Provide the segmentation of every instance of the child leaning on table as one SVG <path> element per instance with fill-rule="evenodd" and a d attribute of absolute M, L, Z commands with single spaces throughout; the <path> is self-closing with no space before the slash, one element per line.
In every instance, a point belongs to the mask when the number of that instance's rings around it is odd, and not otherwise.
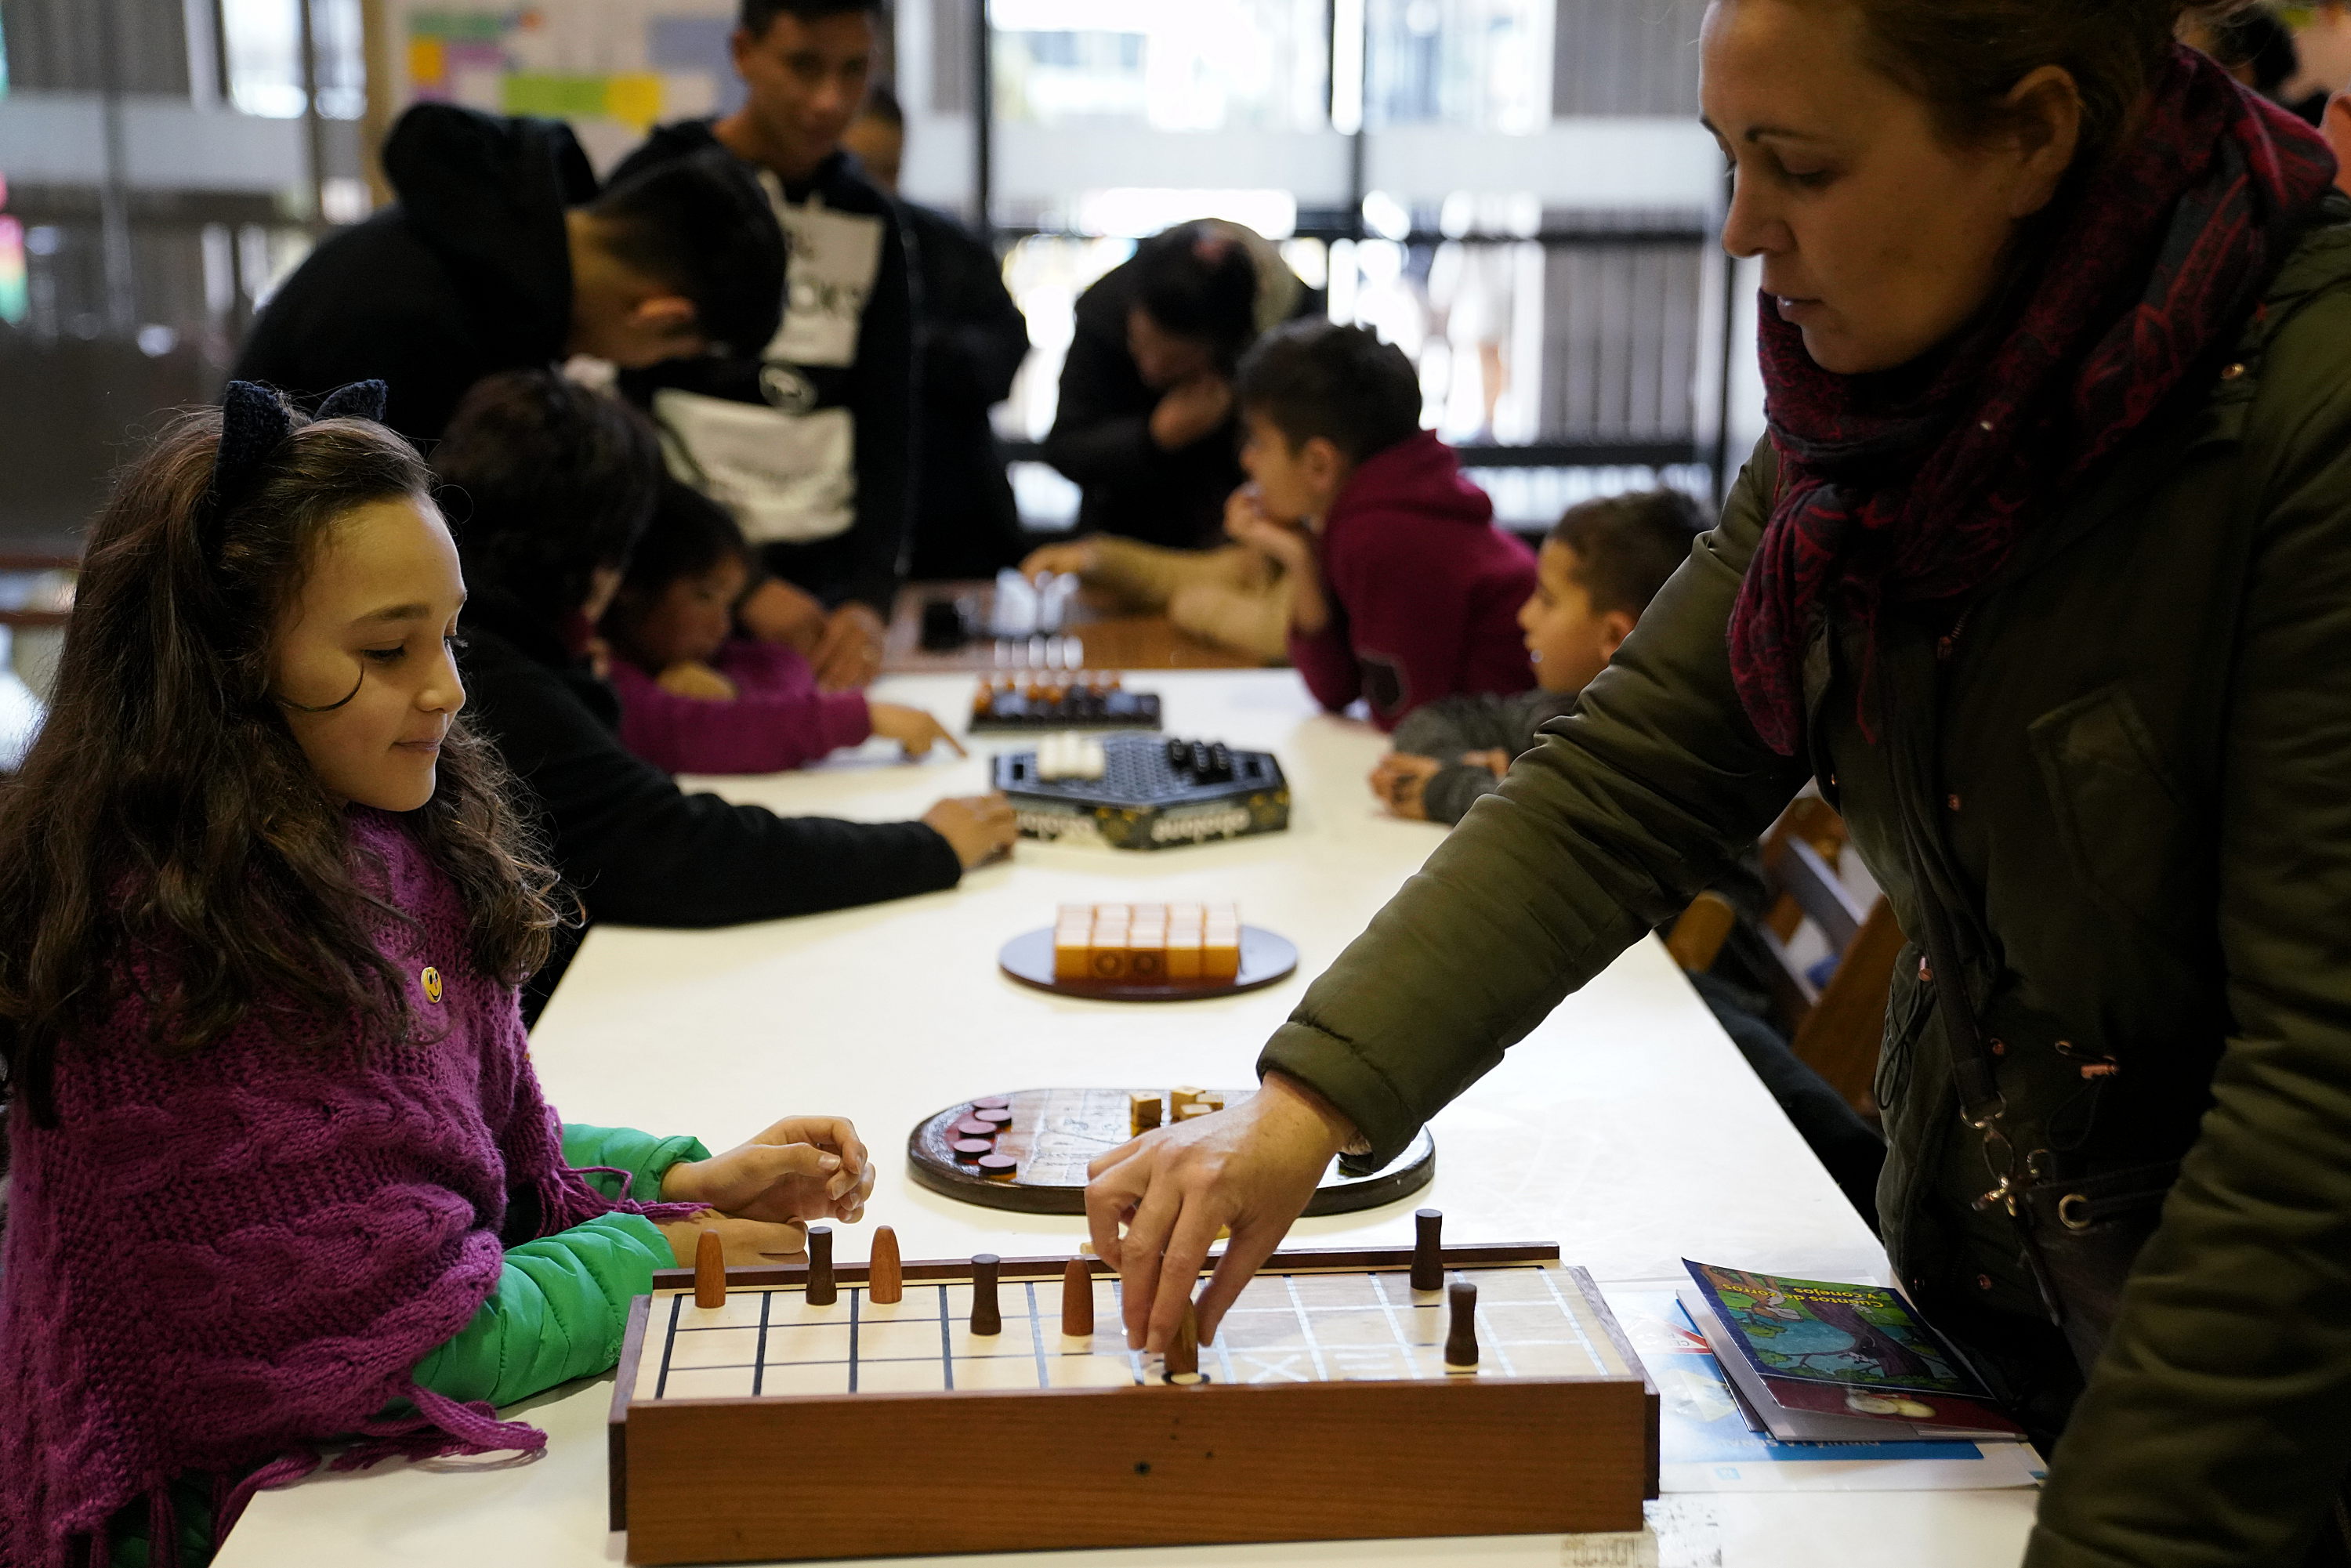
<path fill-rule="evenodd" d="M 1366 699 L 1373 721 L 1385 731 L 1420 706 L 1461 693 L 1521 693 L 1535 683 L 1514 617 L 1536 583 L 1535 563 L 1524 545 L 1494 527 L 1491 500 L 1463 475 L 1452 448 L 1421 427 L 1418 376 L 1402 352 L 1364 328 L 1300 320 L 1269 332 L 1243 357 L 1235 385 L 1245 433 L 1241 462 L 1253 482 L 1233 494 L 1226 513 L 1228 534 L 1277 561 L 1290 585 L 1290 641 L 1292 660 L 1318 702 L 1333 712 Z"/>
<path fill-rule="evenodd" d="M 1591 501 L 1569 508 L 1552 528 L 1539 554 L 1537 582 L 1517 616 L 1539 685 L 1530 693 L 1453 696 L 1417 708 L 1394 730 L 1394 747 L 1370 776 L 1373 791 L 1394 815 L 1456 824 L 1480 796 L 1497 789 L 1512 759 L 1533 746 L 1541 725 L 1572 710 L 1583 687 L 1606 666 L 1666 580 L 1689 554 L 1693 538 L 1707 525 L 1695 501 L 1677 492 L 1661 489 Z"/>
<path fill-rule="evenodd" d="M 734 636 L 734 612 L 752 581 L 754 557 L 737 524 L 724 507 L 673 477 L 664 477 L 653 514 L 600 627 L 612 653 L 607 675 L 621 701 L 621 740 L 635 755 L 671 773 L 754 774 L 793 768 L 878 734 L 901 745 L 909 758 L 922 758 L 939 741 L 963 756 L 963 748 L 932 715 L 912 706 L 871 701 L 861 691 L 821 692 L 806 658 L 789 645 Z"/>
<path fill-rule="evenodd" d="M 124 478 L 92 528 L 51 713 L 18 778 L 0 796 L 0 1023 L 14 1186 L 0 1270 L 0 1561 L 17 1568 L 206 1562 L 254 1491 L 306 1475 L 337 1442 L 337 1465 L 544 1446 L 543 1435 L 493 1407 L 613 1364 L 628 1304 L 712 1226 L 739 1261 L 799 1249 L 806 1220 L 857 1218 L 872 1183 L 866 1152 L 844 1120 L 796 1117 L 715 1160 L 694 1139 L 559 1124 L 530 1069 L 516 996 L 561 915 L 495 754 L 467 726 L 452 651 L 465 589 L 423 462 L 380 423 L 382 384 L 337 392 L 309 422 L 249 382 L 169 428 Z"/>

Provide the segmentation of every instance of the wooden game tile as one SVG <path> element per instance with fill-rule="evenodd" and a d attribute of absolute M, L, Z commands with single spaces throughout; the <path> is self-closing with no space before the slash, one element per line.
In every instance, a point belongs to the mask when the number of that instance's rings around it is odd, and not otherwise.
<path fill-rule="evenodd" d="M 672 1399 L 727 1398 L 748 1397 L 752 1392 L 754 1369 L 748 1365 L 732 1367 L 671 1369 L 663 1386 L 662 1398 Z"/>
<path fill-rule="evenodd" d="M 1134 1367 L 1123 1355 L 1087 1354 L 1083 1355 L 1049 1355 L 1046 1363 L 1047 1386 L 1057 1388 L 1084 1387 L 1092 1388 L 1132 1387 L 1138 1379 Z"/>
<path fill-rule="evenodd" d="M 831 1360 L 846 1361 L 851 1352 L 851 1330 L 846 1321 L 831 1324 L 778 1325 L 771 1322 L 767 1332 L 765 1362 L 771 1365 L 780 1363 L 810 1363 Z"/>
<path fill-rule="evenodd" d="M 935 1318 L 925 1322 L 860 1322 L 858 1335 L 859 1358 L 903 1359 L 926 1356 L 935 1361 L 942 1352 L 940 1329 Z"/>
<path fill-rule="evenodd" d="M 810 1305 L 800 1290 L 777 1290 L 772 1292 L 767 1322 L 770 1327 L 808 1323 L 847 1323 L 852 1314 L 848 1295 L 839 1296 L 833 1303 L 823 1305 Z"/>
<path fill-rule="evenodd" d="M 866 1360 L 861 1354 L 857 1376 L 858 1392 L 906 1392 L 933 1393 L 946 1390 L 946 1370 L 935 1354 L 928 1360 Z"/>
<path fill-rule="evenodd" d="M 1440 1306 L 1421 1305 L 1395 1310 L 1396 1338 L 1408 1344 L 1420 1346 L 1441 1345 L 1449 1332 L 1449 1321 L 1447 1310 Z M 1485 1320 L 1482 1309 L 1479 1315 L 1481 1325 Z"/>
<path fill-rule="evenodd" d="M 762 1371 L 761 1396 L 794 1396 L 837 1395 L 848 1393 L 848 1365 L 845 1357 L 841 1362 L 768 1365 Z"/>
<path fill-rule="evenodd" d="M 875 1302 L 860 1286 L 857 1313 L 861 1323 L 923 1321 L 935 1323 L 940 1312 L 939 1293 L 935 1286 L 915 1281 L 905 1283 L 902 1299 L 894 1303 Z"/>
<path fill-rule="evenodd" d="M 957 1358 L 969 1357 L 989 1359 L 1008 1357 L 1034 1357 L 1037 1348 L 1029 1319 L 1016 1319 L 1008 1312 L 1003 1314 L 1002 1332 L 995 1335 L 974 1335 L 966 1322 L 955 1322 L 950 1329 L 950 1353 Z"/>
<path fill-rule="evenodd" d="M 668 1361 L 673 1372 L 681 1367 L 748 1366 L 758 1360 L 759 1331 L 754 1328 L 681 1329 L 672 1338 Z"/>
<path fill-rule="evenodd" d="M 1033 1351 L 1024 1356 L 989 1356 L 967 1357 L 959 1354 L 954 1358 L 954 1385 L 956 1389 L 986 1390 L 1034 1389 L 1040 1386 L 1039 1369 Z"/>
<path fill-rule="evenodd" d="M 653 1302 L 654 1323 L 667 1327 L 672 1298 L 683 1296 L 677 1317 L 678 1325 L 696 1328 L 757 1326 L 760 1321 L 762 1302 L 772 1292 L 756 1290 L 731 1291 L 724 1307 L 705 1310 L 695 1306 L 692 1290 L 657 1292 Z"/>
<path fill-rule="evenodd" d="M 1062 1281 L 1059 1279 L 1037 1281 L 1033 1282 L 1036 1315 L 1050 1320 L 1060 1318 L 1062 1295 Z M 1029 1282 L 1023 1281 L 1005 1289 L 1004 1304 L 1008 1312 L 1016 1304 L 1016 1293 L 1032 1287 Z M 1017 1298 L 1025 1310 L 1025 1296 Z"/>

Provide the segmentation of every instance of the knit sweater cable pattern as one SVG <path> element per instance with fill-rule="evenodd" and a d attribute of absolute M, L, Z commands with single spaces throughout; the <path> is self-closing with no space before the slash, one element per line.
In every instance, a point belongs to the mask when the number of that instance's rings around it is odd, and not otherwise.
<path fill-rule="evenodd" d="M 14 1190 L 0 1270 L 0 1563 L 40 1568 L 105 1560 L 107 1519 L 130 1501 L 148 1500 L 157 1544 L 172 1541 L 169 1484 L 174 1477 L 214 1476 L 221 1534 L 254 1491 L 310 1472 L 327 1442 L 348 1439 L 333 1467 L 359 1469 L 385 1459 L 543 1448 L 544 1433 L 418 1387 L 412 1369 L 465 1327 L 498 1282 L 509 1198 L 549 1236 L 614 1210 L 670 1221 L 697 1207 L 608 1199 L 562 1163 L 560 1128 L 530 1069 L 514 991 L 475 968 L 460 894 L 395 816 L 354 808 L 350 814 L 356 877 L 410 920 L 379 919 L 374 937 L 410 987 L 412 1040 L 291 1044 L 252 1019 L 205 1051 L 166 1057 L 148 1047 L 149 1008 L 134 997 L 93 1037 L 68 1042 L 57 1062 L 57 1128 L 37 1127 L 21 1101 L 10 1109 Z M 416 1414 L 383 1418 L 398 1398 Z"/>

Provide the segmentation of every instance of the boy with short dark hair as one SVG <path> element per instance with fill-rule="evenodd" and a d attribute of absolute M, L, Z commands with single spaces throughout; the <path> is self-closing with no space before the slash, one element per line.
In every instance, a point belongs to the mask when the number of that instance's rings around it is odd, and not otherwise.
<path fill-rule="evenodd" d="M 367 378 L 388 382 L 387 423 L 416 442 L 438 439 L 461 397 L 479 379 L 500 371 L 540 368 L 580 353 L 635 368 L 727 345 L 765 342 L 776 330 L 784 267 L 783 237 L 753 178 L 722 155 L 685 161 L 600 190 L 570 129 L 556 121 L 499 118 L 434 102 L 409 109 L 386 138 L 381 163 L 399 200 L 361 222 L 328 235 L 272 298 L 249 332 L 234 375 L 308 397 Z"/>
<path fill-rule="evenodd" d="M 1534 691 L 1507 695 L 1460 695 L 1421 706 L 1395 727 L 1395 747 L 1371 775 L 1374 791 L 1395 815 L 1452 824 L 1481 796 L 1498 788 L 1512 759 L 1533 745 L 1541 725 L 1573 709 L 1582 688 L 1604 668 L 1666 580 L 1688 555 L 1694 537 L 1707 525 L 1695 500 L 1677 491 L 1655 490 L 1586 502 L 1568 509 L 1548 535 L 1539 554 L 1537 584 L 1517 617 L 1539 685 Z"/>
<path fill-rule="evenodd" d="M 1418 377 L 1402 352 L 1364 328 L 1301 320 L 1270 332 L 1242 360 L 1235 387 L 1245 432 L 1241 460 L 1252 481 L 1228 504 L 1227 531 L 1280 563 L 1291 581 L 1290 655 L 1318 701 L 1334 712 L 1364 698 L 1375 724 L 1386 730 L 1421 705 L 1465 693 L 1517 694 L 1535 682 L 1514 618 L 1536 585 L 1535 560 L 1521 543 L 1493 526 L 1491 500 L 1463 476 L 1453 450 L 1421 426 Z"/>

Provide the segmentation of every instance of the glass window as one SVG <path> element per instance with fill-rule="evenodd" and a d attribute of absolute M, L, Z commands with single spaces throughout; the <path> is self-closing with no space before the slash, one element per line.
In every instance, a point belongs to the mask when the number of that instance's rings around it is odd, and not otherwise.
<path fill-rule="evenodd" d="M 1123 120 L 1163 131 L 1311 130 L 1327 123 L 1328 21 L 1324 0 L 1191 0 L 1177 5 L 1156 0 L 990 0 L 997 112 L 1004 121 L 1049 125 L 1083 120 Z"/>

